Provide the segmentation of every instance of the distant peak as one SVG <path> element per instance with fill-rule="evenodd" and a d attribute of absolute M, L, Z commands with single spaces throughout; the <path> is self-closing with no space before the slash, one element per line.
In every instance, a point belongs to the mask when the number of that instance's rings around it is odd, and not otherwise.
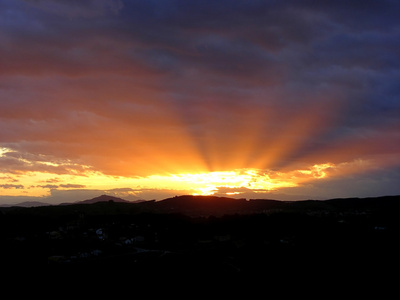
<path fill-rule="evenodd" d="M 109 195 L 103 194 L 103 195 L 90 199 L 76 202 L 75 204 L 90 204 L 100 202 L 107 202 L 111 201 L 116 202 L 129 203 L 130 201 L 124 199 Z"/>

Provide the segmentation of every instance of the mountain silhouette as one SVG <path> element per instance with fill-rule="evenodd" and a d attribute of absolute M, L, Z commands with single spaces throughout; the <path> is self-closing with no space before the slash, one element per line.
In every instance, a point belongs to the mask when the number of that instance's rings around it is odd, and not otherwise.
<path fill-rule="evenodd" d="M 226 214 L 246 214 L 280 212 L 288 212 L 307 213 L 311 212 L 318 213 L 324 212 L 353 211 L 390 210 L 400 208 L 400 196 L 389 196 L 366 198 L 350 198 L 323 200 L 311 200 L 285 201 L 265 199 L 238 199 L 225 197 L 209 196 L 195 196 L 187 195 L 185 196 L 179 196 L 149 203 L 143 203 L 143 208 L 145 205 L 149 208 L 162 213 L 180 213 L 190 215 L 213 215 L 218 216 Z"/>
<path fill-rule="evenodd" d="M 130 201 L 120 198 L 103 194 L 105 195 L 103 195 L 90 199 L 77 202 L 76 204 L 91 204 L 101 202 L 112 202 L 125 203 L 129 203 Z"/>
<path fill-rule="evenodd" d="M 181 214 L 189 216 L 217 216 L 243 214 L 249 214 L 294 213 L 315 214 L 319 215 L 323 214 L 354 213 L 367 213 L 372 211 L 389 212 L 395 212 L 400 210 L 400 196 L 390 196 L 366 198 L 350 198 L 323 200 L 309 200 L 287 201 L 264 199 L 238 199 L 226 197 L 210 196 L 195 196 L 191 195 L 177 196 L 158 201 L 154 200 L 144 201 L 130 201 L 110 195 L 102 195 L 91 199 L 69 203 L 64 203 L 57 205 L 33 205 L 6 207 L 2 205 L 1 210 L 11 210 L 18 207 L 28 209 L 34 209 L 33 212 L 43 214 L 51 214 L 57 212 L 57 214 L 67 214 L 73 211 L 91 214 L 132 214 L 145 213 L 168 214 Z"/>
<path fill-rule="evenodd" d="M 165 212 L 171 212 L 189 214 L 201 215 L 205 214 L 205 215 L 225 213 L 234 213 L 240 211 L 245 208 L 247 200 L 243 199 L 237 199 L 225 197 L 209 196 L 199 196 L 185 195 L 183 196 L 178 196 L 162 200 L 155 203 L 157 210 Z"/>
<path fill-rule="evenodd" d="M 100 202 L 107 202 L 126 203 L 130 203 L 132 202 L 121 198 L 119 198 L 114 196 L 106 195 L 105 194 L 91 199 L 84 200 L 71 203 L 61 203 L 60 206 L 67 205 L 86 204 L 92 204 Z"/>
<path fill-rule="evenodd" d="M 26 202 L 22 202 L 15 204 L 6 204 L 0 205 L 0 207 L 10 207 L 14 206 L 21 207 L 25 207 L 27 208 L 32 207 L 49 206 L 50 204 L 48 203 L 36 201 L 24 201 Z"/>
<path fill-rule="evenodd" d="M 177 196 L 159 201 L 154 201 L 151 205 L 147 205 L 147 207 L 151 207 L 158 212 L 165 213 L 180 213 L 188 215 L 213 215 L 218 216 L 226 214 L 242 214 L 261 213 L 273 211 L 288 210 L 300 210 L 305 208 L 309 209 L 310 208 L 314 209 L 322 207 L 325 209 L 331 207 L 326 203 L 321 203 L 322 201 L 302 201 L 294 202 L 265 199 L 239 199 L 226 197 L 210 196 L 201 196 L 185 195 L 183 196 Z"/>

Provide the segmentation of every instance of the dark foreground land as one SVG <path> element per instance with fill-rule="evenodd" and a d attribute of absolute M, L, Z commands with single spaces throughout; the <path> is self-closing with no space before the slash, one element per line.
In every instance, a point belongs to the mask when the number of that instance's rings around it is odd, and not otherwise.
<path fill-rule="evenodd" d="M 374 280 L 396 276 L 399 270 L 400 240 L 400 220 L 399 216 L 400 200 L 399 196 L 362 199 L 341 199 L 322 201 L 285 202 L 266 200 L 236 200 L 227 198 L 186 196 L 173 198 L 158 202 L 130 203 L 110 201 L 97 203 L 25 208 L 17 207 L 3 208 L 0 212 L 0 256 L 2 269 L 9 268 L 16 270 L 90 270 L 99 276 L 106 270 L 149 278 L 172 276 L 193 276 L 219 277 L 256 276 L 260 278 L 280 278 L 284 280 L 291 278 L 322 278 L 329 275 L 356 281 L 360 276 Z"/>

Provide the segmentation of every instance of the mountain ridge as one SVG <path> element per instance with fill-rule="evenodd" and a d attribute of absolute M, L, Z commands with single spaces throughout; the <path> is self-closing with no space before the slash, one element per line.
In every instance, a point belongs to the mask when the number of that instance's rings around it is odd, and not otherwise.
<path fill-rule="evenodd" d="M 25 209 L 33 209 L 37 212 L 40 211 L 45 214 L 55 212 L 60 214 L 73 210 L 91 214 L 126 214 L 149 213 L 165 214 L 166 213 L 176 213 L 191 216 L 217 216 L 239 214 L 253 214 L 283 212 L 287 212 L 320 214 L 344 212 L 350 212 L 355 213 L 373 211 L 381 211 L 394 212 L 400 210 L 400 196 L 389 196 L 362 198 L 340 198 L 324 200 L 310 200 L 286 201 L 267 199 L 239 199 L 226 197 L 212 196 L 201 196 L 185 195 L 172 197 L 157 201 L 156 200 L 142 201 L 130 201 L 110 195 L 102 195 L 91 199 L 68 203 L 64 203 L 57 205 L 42 205 L 34 206 L 30 205 L 22 206 L 4 206 L 0 208 L 4 211 L 16 208 Z"/>
<path fill-rule="evenodd" d="M 100 202 L 108 202 L 127 203 L 132 203 L 134 202 L 130 201 L 117 197 L 109 195 L 104 194 L 90 199 L 78 201 L 70 203 L 61 203 L 58 205 L 66 205 L 85 204 L 92 204 Z"/>
<path fill-rule="evenodd" d="M 50 204 L 45 202 L 35 201 L 23 201 L 25 202 L 20 202 L 16 204 L 4 204 L 0 205 L 0 207 L 14 207 L 14 206 L 30 208 L 28 207 L 32 207 L 49 206 L 52 204 Z"/>

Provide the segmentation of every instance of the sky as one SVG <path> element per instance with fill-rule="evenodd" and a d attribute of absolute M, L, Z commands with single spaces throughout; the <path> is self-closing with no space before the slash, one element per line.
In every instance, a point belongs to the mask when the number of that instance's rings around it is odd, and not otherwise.
<path fill-rule="evenodd" d="M 107 194 L 130 200 L 160 200 L 170 196 L 188 194 L 291 200 L 366 197 L 400 194 L 400 0 L 290 0 L 286 1 L 264 0 L 0 0 L 0 205 L 34 200 L 51 203 L 72 202 Z"/>

